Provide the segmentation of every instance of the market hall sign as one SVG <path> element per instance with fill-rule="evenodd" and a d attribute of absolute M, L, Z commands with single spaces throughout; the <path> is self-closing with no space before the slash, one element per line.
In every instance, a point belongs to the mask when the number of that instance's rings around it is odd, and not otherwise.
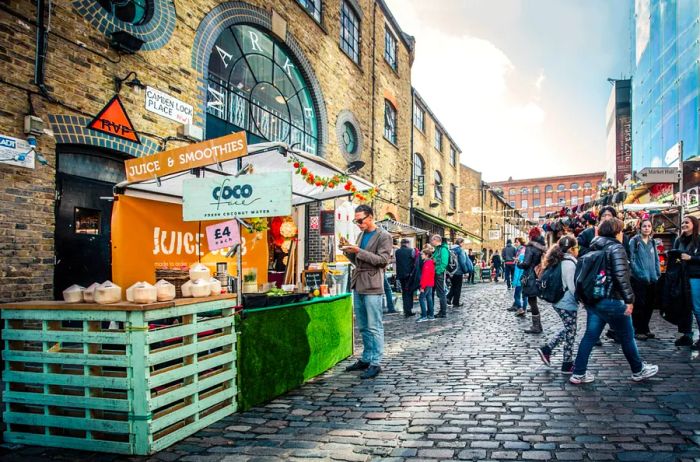
<path fill-rule="evenodd" d="M 247 155 L 247 145 L 244 131 L 217 138 L 148 156 L 125 160 L 126 176 L 128 182 L 138 182 L 213 164 L 238 158 Z"/>
<path fill-rule="evenodd" d="M 183 181 L 183 221 L 218 220 L 228 218 L 244 218 L 286 216 L 291 215 L 292 209 L 292 173 L 287 171 L 258 174 L 243 175 L 237 178 L 232 176 L 224 177 L 190 179 Z"/>
<path fill-rule="evenodd" d="M 87 128 L 140 144 L 140 140 L 126 111 L 118 95 L 115 95 L 89 124 Z"/>

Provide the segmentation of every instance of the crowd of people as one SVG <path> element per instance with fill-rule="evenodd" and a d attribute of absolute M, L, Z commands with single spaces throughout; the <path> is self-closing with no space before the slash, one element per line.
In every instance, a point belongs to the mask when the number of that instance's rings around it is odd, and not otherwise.
<path fill-rule="evenodd" d="M 540 335 L 543 331 L 539 300 L 549 301 L 561 322 L 559 329 L 536 350 L 544 365 L 551 366 L 553 353 L 561 344 L 562 354 L 561 370 L 573 384 L 591 383 L 595 378 L 588 370 L 589 357 L 608 325 L 607 336 L 619 343 L 631 369 L 631 380 L 638 381 L 648 379 L 658 373 L 658 366 L 642 361 L 636 342 L 656 338 L 650 327 L 650 320 L 660 291 L 674 309 L 664 317 L 677 324 L 680 335 L 674 345 L 700 349 L 700 340 L 693 342 L 693 316 L 700 330 L 700 223 L 692 216 L 683 217 L 680 233 L 667 257 L 667 275 L 661 288 L 660 256 L 653 235 L 652 223 L 648 217 L 640 219 L 634 236 L 625 235 L 623 224 L 613 207 L 602 207 L 597 221 L 592 220 L 577 236 L 565 227 L 559 230 L 556 242 L 548 249 L 542 227 L 532 227 L 527 239 L 518 238 L 492 257 L 491 264 L 496 280 L 503 276 L 508 290 L 513 289 L 513 303 L 507 309 L 523 319 L 529 311 L 531 324 L 524 332 Z M 480 263 L 470 248 L 465 251 L 463 239 L 457 239 L 450 248 L 440 235 L 434 235 L 420 250 L 412 248 L 408 239 L 402 239 L 400 248 L 393 252 L 391 235 L 376 226 L 371 207 L 360 206 L 356 209 L 355 222 L 362 230 L 356 245 L 343 248 L 355 267 L 351 284 L 354 290 L 356 316 L 364 346 L 363 356 L 346 370 L 363 370 L 362 378 L 374 378 L 381 370 L 380 363 L 383 351 L 382 298 L 387 295 L 387 281 L 383 271 L 393 258 L 402 295 L 403 314 L 407 318 L 414 318 L 414 295 L 418 291 L 420 312 L 416 318 L 417 323 L 428 322 L 446 316 L 448 307 L 460 307 L 463 283 L 474 283 L 475 268 Z M 581 307 L 586 309 L 586 330 L 577 348 L 575 344 L 578 317 Z"/>

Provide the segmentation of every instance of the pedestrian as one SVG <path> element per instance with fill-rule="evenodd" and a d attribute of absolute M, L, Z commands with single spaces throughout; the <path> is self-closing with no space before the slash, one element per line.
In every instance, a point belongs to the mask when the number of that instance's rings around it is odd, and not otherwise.
<path fill-rule="evenodd" d="M 653 306 L 656 296 L 657 283 L 660 277 L 660 261 L 655 241 L 652 235 L 652 221 L 648 218 L 644 218 L 640 224 L 639 233 L 630 240 L 630 256 L 631 282 L 635 297 L 634 307 L 632 318 L 636 340 L 645 340 L 656 337 L 650 330 L 649 324 L 653 311 Z"/>
<path fill-rule="evenodd" d="M 516 240 L 516 255 L 515 259 L 513 284 L 514 290 L 514 303 L 507 311 L 517 311 L 517 315 L 521 317 L 525 315 L 527 308 L 527 298 L 523 296 L 522 289 L 521 278 L 524 272 L 524 270 L 519 267 L 518 264 L 524 261 L 524 256 L 526 248 L 525 245 L 525 239 L 519 236 Z"/>
<path fill-rule="evenodd" d="M 495 252 L 494 252 L 491 258 L 491 263 L 494 269 L 495 277 L 495 281 L 497 284 L 502 268 L 502 260 L 500 255 L 497 251 Z"/>
<path fill-rule="evenodd" d="M 447 310 L 446 287 L 446 283 L 445 274 L 447 266 L 449 262 L 449 249 L 441 236 L 437 235 L 433 235 L 431 241 L 434 251 L 432 258 L 435 264 L 435 272 L 434 295 L 437 295 L 439 302 L 439 311 L 436 315 L 437 318 L 445 318 Z"/>
<path fill-rule="evenodd" d="M 454 246 L 449 250 L 457 256 L 457 267 L 451 278 L 451 282 L 450 289 L 447 295 L 447 304 L 456 307 L 461 307 L 461 292 L 465 274 L 469 274 L 470 271 L 469 266 L 470 262 L 462 247 L 464 240 L 463 238 L 457 238 Z"/>
<path fill-rule="evenodd" d="M 413 317 L 413 294 L 415 291 L 413 284 L 414 271 L 416 271 L 415 251 L 411 246 L 411 241 L 406 238 L 402 238 L 400 242 L 400 248 L 396 250 L 395 254 L 396 268 L 396 274 L 401 286 L 403 312 L 405 317 Z"/>
<path fill-rule="evenodd" d="M 395 301 L 392 288 L 388 277 L 385 271 L 383 286 L 384 290 L 387 309 L 386 314 L 390 315 L 397 314 L 395 307 Z"/>
<path fill-rule="evenodd" d="M 673 249 L 680 252 L 680 258 L 683 268 L 685 292 L 688 296 L 683 297 L 683 313 L 679 327 L 682 336 L 674 342 L 676 346 L 690 346 L 694 350 L 700 349 L 700 339 L 693 344 L 692 322 L 693 314 L 700 330 L 700 327 L 700 223 L 696 217 L 686 215 L 681 222 L 681 235 L 674 241 Z"/>
<path fill-rule="evenodd" d="M 475 284 L 475 274 L 476 270 L 475 270 L 477 262 L 476 256 L 474 254 L 472 249 L 468 249 L 468 251 L 467 256 L 471 263 L 472 271 L 469 273 L 468 282 L 472 284 Z"/>
<path fill-rule="evenodd" d="M 565 374 L 573 374 L 573 350 L 577 327 L 577 316 L 578 304 L 575 294 L 575 277 L 578 249 L 578 242 L 574 236 L 563 236 L 546 254 L 543 261 L 543 268 L 553 268 L 560 264 L 562 285 L 565 291 L 563 297 L 557 302 L 553 304 L 553 308 L 562 321 L 564 327 L 537 350 L 542 361 L 547 366 L 551 366 L 551 354 L 558 345 L 562 342 L 563 357 L 561 372 Z"/>
<path fill-rule="evenodd" d="M 421 310 L 421 315 L 416 322 L 422 322 L 435 320 L 434 311 L 434 305 L 433 290 L 435 283 L 435 263 L 432 259 L 434 251 L 430 248 L 425 248 L 421 253 L 423 263 L 421 273 L 419 302 Z"/>
<path fill-rule="evenodd" d="M 505 269 L 505 273 L 504 275 L 508 291 L 511 290 L 513 279 L 515 267 L 515 260 L 516 250 L 512 243 L 512 239 L 508 239 L 505 246 L 502 251 L 501 254 Z"/>
<path fill-rule="evenodd" d="M 544 239 L 541 230 L 537 227 L 532 227 L 528 234 L 529 240 L 527 243 L 523 261 L 517 264 L 524 272 L 521 280 L 523 296 L 527 298 L 528 304 L 530 308 L 532 320 L 532 326 L 523 332 L 533 334 L 538 334 L 542 333 L 542 327 L 537 297 L 538 293 L 536 283 L 541 267 L 540 265 L 546 248 Z"/>
<path fill-rule="evenodd" d="M 353 300 L 356 322 L 362 337 L 363 345 L 362 357 L 353 364 L 347 367 L 346 371 L 364 370 L 360 378 L 366 379 L 376 377 L 381 371 L 381 361 L 384 349 L 384 333 L 382 321 L 382 298 L 384 294 L 384 274 L 393 250 L 391 234 L 376 225 L 373 210 L 369 205 L 361 204 L 355 210 L 355 216 L 353 222 L 362 230 L 355 245 L 346 246 L 341 249 L 354 266 L 351 282 L 351 287 L 353 291 Z"/>
<path fill-rule="evenodd" d="M 605 277 L 604 288 L 607 296 L 594 305 L 586 306 L 587 314 L 586 331 L 580 343 L 574 366 L 573 374 L 569 381 L 574 384 L 590 383 L 594 381 L 594 375 L 587 370 L 590 354 L 595 343 L 599 338 L 606 324 L 611 325 L 622 346 L 622 350 L 631 368 L 633 381 L 641 381 L 656 375 L 659 366 L 643 363 L 637 348 L 631 317 L 634 307 L 634 294 L 630 279 L 631 273 L 626 252 L 623 245 L 623 222 L 615 217 L 602 222 L 598 228 L 598 236 L 591 242 L 590 251 L 601 250 L 605 252 Z"/>

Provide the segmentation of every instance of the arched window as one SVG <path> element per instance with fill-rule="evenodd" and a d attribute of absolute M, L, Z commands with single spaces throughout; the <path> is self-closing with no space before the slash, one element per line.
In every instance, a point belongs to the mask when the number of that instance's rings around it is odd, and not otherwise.
<path fill-rule="evenodd" d="M 557 186 L 557 190 L 560 191 L 564 191 L 566 188 L 564 184 L 560 184 Z"/>
<path fill-rule="evenodd" d="M 512 196 L 516 195 L 516 189 L 514 188 L 510 188 L 509 191 L 509 195 Z"/>
<path fill-rule="evenodd" d="M 533 191 L 532 189 L 533 194 L 539 194 L 540 192 L 540 190 L 538 186 L 533 187 Z"/>
<path fill-rule="evenodd" d="M 578 190 L 579 188 L 579 184 L 577 183 L 573 183 L 572 182 L 570 190 L 571 189 L 572 190 Z"/>
<path fill-rule="evenodd" d="M 151 7 L 149 0 L 98 0 L 98 3 L 113 16 L 122 21 L 130 24 L 137 25 L 147 22 Z"/>
<path fill-rule="evenodd" d="M 521 193 L 522 195 L 526 195 L 529 194 L 529 188 L 525 187 L 521 188 Z"/>
<path fill-rule="evenodd" d="M 384 129 L 384 137 L 393 144 L 397 144 L 397 131 L 396 124 L 397 114 L 396 109 L 388 99 L 385 99 L 385 106 Z"/>
<path fill-rule="evenodd" d="M 209 59 L 209 70 L 207 96 L 207 131 L 226 133 L 243 130 L 248 132 L 252 142 L 269 141 L 280 141 L 292 144 L 298 143 L 300 149 L 316 155 L 318 151 L 318 133 L 317 116 L 310 89 L 300 71 L 300 67 L 287 49 L 265 32 L 247 25 L 236 25 L 228 28 L 217 39 Z"/>
<path fill-rule="evenodd" d="M 554 191 L 553 190 L 553 189 L 552 185 L 548 185 L 545 187 L 545 191 L 546 193 Z"/>
<path fill-rule="evenodd" d="M 589 182 L 585 182 L 583 186 L 584 189 L 591 189 L 591 183 Z"/>
<path fill-rule="evenodd" d="M 443 181 L 442 176 L 440 172 L 436 170 L 434 174 L 434 197 L 439 200 L 442 201 L 443 197 Z"/>

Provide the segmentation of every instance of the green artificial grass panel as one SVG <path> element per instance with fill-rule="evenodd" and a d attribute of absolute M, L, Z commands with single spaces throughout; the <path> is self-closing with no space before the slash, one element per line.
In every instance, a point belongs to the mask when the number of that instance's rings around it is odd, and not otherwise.
<path fill-rule="evenodd" d="M 314 302 L 277 309 L 248 312 L 240 324 L 241 332 L 238 344 L 239 380 L 239 409 L 246 410 L 295 388 L 311 378 L 322 373 L 352 354 L 352 298 L 348 296 L 330 301 Z"/>

